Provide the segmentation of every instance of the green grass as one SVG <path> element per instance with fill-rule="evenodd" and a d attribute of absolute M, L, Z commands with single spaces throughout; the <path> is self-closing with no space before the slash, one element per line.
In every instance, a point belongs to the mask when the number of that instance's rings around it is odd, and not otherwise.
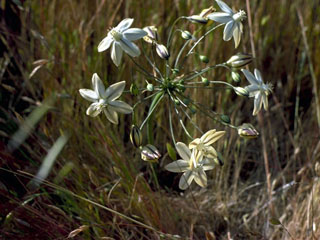
<path fill-rule="evenodd" d="M 74 229 L 79 231 L 75 239 L 161 239 L 176 239 L 178 234 L 184 239 L 320 239 L 320 184 L 315 165 L 320 159 L 320 125 L 317 116 L 320 105 L 316 98 L 319 94 L 320 58 L 319 25 L 320 7 L 317 1 L 250 1 L 252 24 L 252 42 L 250 39 L 248 21 L 245 21 L 244 35 L 238 50 L 234 50 L 233 42 L 222 42 L 222 28 L 211 34 L 196 50 L 210 58 L 210 64 L 222 62 L 239 51 L 251 53 L 254 45 L 256 58 L 250 69 L 256 67 L 261 70 L 264 80 L 274 85 L 274 92 L 269 98 L 270 111 L 261 113 L 258 117 L 252 117 L 253 100 L 239 97 L 224 88 L 204 91 L 188 91 L 192 97 L 203 103 L 208 103 L 215 112 L 228 115 L 235 126 L 248 121 L 259 130 L 260 138 L 248 141 L 240 138 L 235 131 L 200 114 L 193 115 L 192 119 L 205 131 L 214 128 L 228 131 L 217 147 L 223 156 L 225 165 L 208 173 L 209 183 L 205 190 L 193 185 L 185 193 L 178 190 L 179 177 L 164 170 L 164 166 L 172 161 L 166 152 L 166 143 L 171 143 L 166 102 L 162 104 L 154 116 L 154 126 L 158 126 L 154 136 L 154 143 L 163 155 L 158 164 L 153 164 L 159 186 L 155 180 L 150 165 L 140 159 L 140 153 L 129 142 L 129 133 L 132 120 L 129 115 L 121 115 L 119 126 L 113 125 L 102 115 L 94 119 L 84 115 L 89 103 L 80 97 L 78 90 L 82 88 L 90 88 L 92 74 L 97 72 L 107 86 L 126 79 L 128 90 L 131 83 L 142 84 L 146 80 L 126 55 L 121 66 L 116 68 L 110 58 L 110 51 L 98 53 L 97 46 L 107 33 L 107 29 L 115 25 L 126 17 L 135 18 L 134 27 L 157 25 L 162 41 L 166 39 L 168 28 L 178 16 L 197 14 L 211 3 L 206 1 L 113 1 L 109 0 L 85 1 L 25 1 L 21 11 L 13 2 L 1 0 L 1 7 L 13 20 L 1 21 L 1 64 L 0 91 L 1 95 L 0 122 L 0 214 L 1 224 L 0 237 L 7 239 L 65 239 Z M 39 188 L 31 188 L 28 184 L 36 174 L 47 154 L 60 137 L 70 133 L 70 138 L 57 158 L 48 177 Z M 17 130 L 47 99 L 54 99 L 47 114 L 32 124 L 32 130 L 18 149 L 10 152 L 7 146 Z M 227 72 L 218 69 L 205 75 L 209 80 L 232 81 Z M 178 118 L 174 116 L 175 138 L 180 141 L 189 141 L 178 122 Z M 139 107 L 140 114 L 135 119 L 141 123 L 148 110 L 148 103 Z M 246 1 L 226 1 L 228 4 L 247 11 Z M 199 26 L 182 21 L 177 25 L 192 32 Z M 196 57 L 187 61 L 186 66 L 203 66 Z M 131 105 L 137 100 L 128 93 L 122 98 Z M 280 220 L 282 225 L 269 224 L 271 217 Z M 183 43 L 182 39 L 178 38 L 173 42 L 180 47 Z M 188 124 L 193 136 L 198 137 L 197 132 Z M 143 64 L 146 60 L 141 57 L 136 60 Z M 247 85 L 246 80 L 242 77 L 241 86 Z M 34 68 L 41 67 L 29 77 Z M 301 30 L 305 30 L 306 43 Z M 20 20 L 20 32 L 11 26 L 19 27 Z M 39 59 L 47 60 L 34 64 Z"/>

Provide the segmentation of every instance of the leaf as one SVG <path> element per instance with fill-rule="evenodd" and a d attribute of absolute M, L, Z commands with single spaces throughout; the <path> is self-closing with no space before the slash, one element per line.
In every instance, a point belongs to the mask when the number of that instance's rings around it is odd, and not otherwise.
<path fill-rule="evenodd" d="M 177 159 L 175 150 L 170 143 L 167 143 L 166 145 L 168 154 L 173 161 L 176 161 Z"/>
<path fill-rule="evenodd" d="M 280 221 L 279 220 L 275 218 L 271 218 L 270 220 L 269 218 L 269 222 L 273 225 L 282 225 Z"/>

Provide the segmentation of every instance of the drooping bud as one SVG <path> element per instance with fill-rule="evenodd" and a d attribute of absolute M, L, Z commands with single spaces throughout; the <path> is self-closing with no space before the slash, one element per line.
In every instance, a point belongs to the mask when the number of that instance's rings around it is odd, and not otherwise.
<path fill-rule="evenodd" d="M 239 87 L 235 87 L 233 88 L 236 94 L 240 96 L 249 97 L 249 93 L 248 90 L 244 89 L 246 88 Z"/>
<path fill-rule="evenodd" d="M 210 82 L 207 78 L 203 77 L 201 77 L 202 83 L 205 85 L 203 86 L 207 86 L 211 83 Z"/>
<path fill-rule="evenodd" d="M 152 92 L 154 89 L 154 88 L 153 84 L 149 83 L 147 85 L 147 90 Z"/>
<path fill-rule="evenodd" d="M 184 30 L 186 31 L 182 31 L 181 33 L 181 37 L 186 40 L 192 39 L 192 34 L 188 31 Z"/>
<path fill-rule="evenodd" d="M 241 68 L 248 64 L 252 62 L 253 59 L 251 55 L 247 54 L 238 53 L 230 58 L 226 63 L 229 67 L 236 68 Z"/>
<path fill-rule="evenodd" d="M 144 42 L 145 40 L 146 42 L 152 44 L 155 40 L 156 42 L 158 38 L 157 33 L 157 28 L 154 26 L 148 26 L 143 28 L 144 31 L 148 33 L 147 34 L 145 37 L 143 37 Z"/>
<path fill-rule="evenodd" d="M 209 61 L 208 57 L 204 55 L 199 55 L 199 57 L 200 61 L 204 63 L 208 63 Z"/>
<path fill-rule="evenodd" d="M 198 15 L 193 15 L 185 18 L 194 23 L 207 24 L 208 20 Z"/>
<path fill-rule="evenodd" d="M 248 123 L 245 123 L 243 124 L 237 128 L 238 130 L 238 135 L 241 137 L 248 139 L 257 138 L 259 135 L 259 133 L 252 125 Z"/>
<path fill-rule="evenodd" d="M 142 134 L 140 130 L 137 126 L 133 125 L 132 124 L 130 135 L 130 140 L 133 145 L 137 148 L 141 146 L 142 142 Z"/>
<path fill-rule="evenodd" d="M 230 124 L 231 121 L 229 116 L 223 114 L 223 115 L 220 116 L 221 121 L 227 124 Z"/>
<path fill-rule="evenodd" d="M 132 83 L 130 87 L 130 93 L 133 95 L 137 96 L 139 94 L 139 90 L 136 84 L 134 83 Z"/>
<path fill-rule="evenodd" d="M 236 82 L 240 82 L 241 79 L 240 74 L 234 71 L 232 71 L 231 74 L 232 80 Z"/>
<path fill-rule="evenodd" d="M 167 60 L 168 60 L 169 56 L 170 58 L 170 53 L 169 53 L 167 48 L 162 44 L 156 44 L 156 51 L 160 58 Z"/>
<path fill-rule="evenodd" d="M 152 162 L 156 162 L 161 156 L 160 152 L 158 151 L 156 147 L 150 144 L 148 144 L 142 148 L 141 152 L 141 156 L 142 160 Z"/>

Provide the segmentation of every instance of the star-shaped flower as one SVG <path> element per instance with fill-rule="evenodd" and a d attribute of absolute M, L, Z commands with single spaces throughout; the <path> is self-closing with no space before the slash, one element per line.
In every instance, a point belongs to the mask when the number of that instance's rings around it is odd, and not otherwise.
<path fill-rule="evenodd" d="M 124 90 L 125 86 L 125 81 L 118 82 L 105 89 L 105 87 L 98 75 L 95 73 L 92 78 L 92 85 L 94 90 L 86 89 L 80 89 L 79 91 L 81 96 L 87 100 L 93 102 L 89 107 L 86 112 L 87 115 L 94 117 L 98 115 L 103 111 L 110 122 L 115 123 L 113 124 L 118 124 L 118 116 L 117 112 L 126 114 L 130 114 L 132 111 L 132 107 L 126 103 L 122 101 L 117 100 L 121 95 Z"/>
<path fill-rule="evenodd" d="M 180 179 L 179 184 L 179 188 L 183 190 L 187 189 L 189 187 L 193 180 L 202 187 L 206 187 L 207 183 L 207 177 L 205 171 L 214 169 L 214 163 L 211 159 L 203 157 L 203 154 L 195 149 L 191 152 L 185 144 L 179 141 L 176 145 L 177 152 L 178 152 L 182 159 L 173 162 L 165 166 L 165 169 L 171 172 L 177 172 L 175 173 L 184 172 Z"/>
<path fill-rule="evenodd" d="M 243 26 L 241 22 L 246 17 L 246 13 L 242 10 L 236 13 L 230 8 L 227 4 L 220 0 L 216 0 L 217 3 L 223 12 L 216 12 L 212 13 L 207 16 L 210 20 L 213 20 L 220 23 L 224 23 L 226 24 L 224 29 L 223 40 L 225 41 L 229 41 L 232 37 L 233 36 L 235 44 L 235 48 L 237 48 L 239 44 L 241 39 L 241 35 L 243 32 Z"/>
<path fill-rule="evenodd" d="M 218 132 L 214 129 L 205 133 L 201 138 L 197 138 L 195 139 L 190 143 L 189 144 L 189 148 L 191 149 L 195 149 L 203 154 L 205 157 L 213 159 L 217 159 L 217 154 L 216 150 L 210 145 L 212 144 L 222 137 L 225 133 L 225 131 L 218 131 Z"/>
<path fill-rule="evenodd" d="M 250 85 L 244 88 L 249 92 L 249 97 L 255 97 L 254 102 L 254 107 L 253 114 L 254 116 L 258 114 L 258 113 L 261 109 L 263 104 L 265 110 L 269 109 L 268 108 L 268 96 L 272 91 L 272 84 L 268 83 L 264 85 L 263 80 L 260 71 L 257 69 L 254 70 L 254 75 L 250 72 L 247 70 L 243 69 L 240 71 L 242 71 L 247 79 L 250 83 Z"/>
<path fill-rule="evenodd" d="M 102 40 L 98 46 L 98 53 L 106 50 L 112 45 L 111 53 L 111 57 L 115 65 L 118 66 L 120 65 L 123 53 L 123 50 L 132 57 L 136 57 L 140 55 L 140 51 L 137 45 L 131 42 L 142 38 L 148 34 L 143 29 L 135 28 L 128 28 L 133 24 L 134 19 L 130 18 L 126 18 L 120 22 L 117 26 L 111 29 L 106 37 Z"/>

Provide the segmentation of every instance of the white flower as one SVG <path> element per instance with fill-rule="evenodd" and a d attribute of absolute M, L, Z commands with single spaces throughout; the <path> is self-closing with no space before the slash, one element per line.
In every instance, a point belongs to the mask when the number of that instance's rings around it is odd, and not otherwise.
<path fill-rule="evenodd" d="M 177 150 L 182 159 L 173 162 L 165 166 L 165 169 L 171 172 L 184 172 L 180 179 L 179 184 L 179 188 L 183 190 L 187 189 L 189 187 L 193 180 L 202 187 L 206 187 L 207 183 L 207 177 L 205 171 L 214 169 L 214 163 L 211 159 L 205 158 L 200 152 L 195 149 L 191 152 L 185 144 L 179 141 L 176 145 Z"/>
<path fill-rule="evenodd" d="M 195 149 L 200 152 L 206 157 L 208 158 L 217 159 L 217 154 L 216 150 L 210 145 L 212 144 L 222 137 L 225 133 L 225 131 L 218 131 L 218 132 L 214 129 L 205 133 L 201 138 L 197 138 L 193 140 L 193 141 L 189 143 L 189 148 L 191 149 Z"/>
<path fill-rule="evenodd" d="M 125 87 L 125 81 L 118 82 L 105 89 L 105 87 L 98 75 L 95 73 L 92 78 L 92 85 L 94 90 L 86 89 L 80 89 L 79 91 L 81 96 L 87 100 L 93 102 L 89 107 L 86 112 L 87 115 L 94 117 L 98 115 L 103 111 L 110 122 L 115 123 L 113 124 L 118 124 L 118 116 L 117 112 L 126 114 L 130 114 L 132 111 L 132 107 L 126 103 L 122 101 L 117 100 L 121 95 Z"/>
<path fill-rule="evenodd" d="M 132 57 L 136 57 L 140 55 L 140 51 L 136 44 L 132 43 L 132 41 L 142 38 L 148 34 L 143 29 L 135 28 L 129 28 L 132 24 L 134 20 L 130 18 L 126 18 L 119 23 L 116 27 L 111 29 L 108 34 L 100 43 L 98 47 L 98 53 L 106 50 L 112 45 L 111 53 L 111 57 L 115 65 L 119 67 L 123 54 L 123 50 Z"/>
<path fill-rule="evenodd" d="M 249 92 L 249 97 L 255 97 L 254 101 L 254 105 L 253 116 L 257 115 L 260 110 L 262 106 L 262 104 L 264 105 L 264 109 L 267 110 L 268 108 L 268 96 L 272 91 L 272 84 L 268 83 L 264 85 L 263 80 L 260 71 L 256 69 L 254 71 L 255 76 L 250 72 L 247 70 L 243 69 L 240 71 L 242 71 L 247 79 L 250 83 L 250 85 L 244 88 Z"/>
<path fill-rule="evenodd" d="M 223 40 L 225 41 L 229 41 L 232 37 L 233 36 L 235 44 L 235 48 L 237 48 L 239 44 L 241 39 L 241 35 L 243 32 L 243 26 L 241 22 L 246 16 L 246 13 L 242 10 L 236 13 L 230 8 L 227 4 L 220 0 L 216 0 L 217 3 L 223 12 L 216 12 L 212 13 L 207 16 L 210 20 L 213 20 L 220 23 L 226 23 L 224 30 Z"/>

